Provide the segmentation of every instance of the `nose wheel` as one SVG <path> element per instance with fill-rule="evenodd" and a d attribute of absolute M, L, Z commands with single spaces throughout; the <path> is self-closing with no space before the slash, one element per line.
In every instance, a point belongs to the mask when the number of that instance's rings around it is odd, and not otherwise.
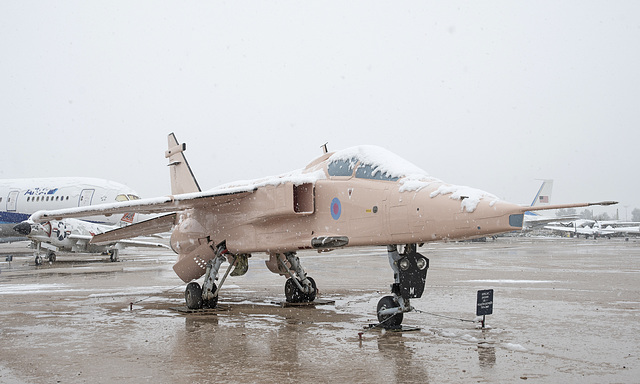
<path fill-rule="evenodd" d="M 400 305 L 393 296 L 385 296 L 378 301 L 377 310 L 377 318 L 379 322 L 383 327 L 388 328 L 392 328 L 399 327 L 403 320 L 403 312 L 400 311 Z"/>
<path fill-rule="evenodd" d="M 396 245 L 391 245 L 387 246 L 388 256 L 390 265 L 394 273 L 394 284 L 391 285 L 392 296 L 385 296 L 378 302 L 377 309 L 377 313 L 378 325 L 388 329 L 399 328 L 403 320 L 403 314 L 414 310 L 410 303 L 410 298 L 421 298 L 425 287 L 427 271 L 429 266 L 429 260 L 425 257 L 416 251 L 416 244 L 407 244 L 404 248 L 403 253 L 399 253 Z"/>

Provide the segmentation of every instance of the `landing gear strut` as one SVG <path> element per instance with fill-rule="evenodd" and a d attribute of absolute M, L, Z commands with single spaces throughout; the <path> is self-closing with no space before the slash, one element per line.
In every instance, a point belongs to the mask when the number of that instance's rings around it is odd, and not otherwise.
<path fill-rule="evenodd" d="M 391 245 L 387 246 L 389 262 L 394 273 L 394 284 L 391 285 L 392 296 L 385 296 L 378 302 L 377 309 L 377 317 L 381 326 L 388 329 L 396 328 L 400 328 L 403 318 L 403 313 L 412 311 L 414 309 L 410 304 L 410 298 L 420 298 L 424 291 L 429 263 L 428 259 L 416 251 L 416 244 L 407 244 L 403 253 L 398 253 L 397 245 Z"/>
<path fill-rule="evenodd" d="M 185 301 L 188 309 L 216 308 L 218 301 L 219 291 L 233 268 L 232 276 L 236 276 L 243 275 L 248 270 L 248 254 L 236 255 L 230 254 L 226 247 L 226 243 L 222 242 L 216 246 L 215 253 L 215 257 L 209 260 L 206 264 L 206 270 L 202 287 L 196 282 L 192 282 L 187 285 L 185 292 Z M 220 267 L 227 257 L 232 259 L 231 264 L 220 281 L 218 287 L 215 282 L 217 278 Z"/>
<path fill-rule="evenodd" d="M 42 265 L 44 260 L 41 254 L 40 255 L 41 247 L 41 243 L 39 242 L 32 242 L 31 248 L 35 248 L 34 255 L 34 257 L 35 265 L 38 266 Z M 49 250 L 47 251 L 46 260 L 51 263 L 55 262 L 57 258 L 56 254 L 53 250 Z"/>
<path fill-rule="evenodd" d="M 289 252 L 284 254 L 290 267 L 288 267 L 279 254 L 276 256 L 280 264 L 289 276 L 289 278 L 285 284 L 285 293 L 286 301 L 290 303 L 296 303 L 311 302 L 315 300 L 317 293 L 317 287 L 315 282 L 310 276 L 309 278 L 301 265 L 295 252 Z"/>

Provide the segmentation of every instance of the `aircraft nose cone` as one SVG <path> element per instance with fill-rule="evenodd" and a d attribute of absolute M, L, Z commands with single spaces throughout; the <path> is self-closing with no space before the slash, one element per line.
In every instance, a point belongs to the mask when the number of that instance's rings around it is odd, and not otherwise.
<path fill-rule="evenodd" d="M 22 222 L 13 227 L 15 231 L 22 235 L 29 235 L 31 231 L 31 224 L 27 222 Z"/>

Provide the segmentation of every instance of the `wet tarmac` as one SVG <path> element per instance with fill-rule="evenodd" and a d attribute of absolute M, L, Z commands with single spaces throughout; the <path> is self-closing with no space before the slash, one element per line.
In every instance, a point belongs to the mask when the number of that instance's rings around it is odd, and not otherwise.
<path fill-rule="evenodd" d="M 272 303 L 284 300 L 284 279 L 267 271 L 262 255 L 252 256 L 248 275 L 228 279 L 221 296 L 220 310 L 203 314 L 183 314 L 170 308 L 183 306 L 184 285 L 171 270 L 175 255 L 169 251 L 129 249 L 121 252 L 121 262 L 110 263 L 107 256 L 59 254 L 57 263 L 36 267 L 26 243 L 0 244 L 0 383 L 63 383 L 150 382 L 157 383 L 232 382 L 288 383 L 307 382 L 410 383 L 499 383 L 528 382 L 631 383 L 640 381 L 640 240 L 501 238 L 494 242 L 429 244 L 418 250 L 431 260 L 425 295 L 411 303 L 422 312 L 405 314 L 404 325 L 419 327 L 418 331 L 394 332 L 378 329 L 364 330 L 365 325 L 375 323 L 375 308 L 379 299 L 388 292 L 392 277 L 384 248 L 357 248 L 324 253 L 299 253 L 303 265 L 318 284 L 320 299 L 335 300 L 336 304 L 285 308 Z M 475 315 L 476 291 L 481 289 L 494 289 L 493 315 L 487 316 L 487 329 L 480 328 Z M 8 254 L 15 256 L 12 262 L 3 261 Z"/>

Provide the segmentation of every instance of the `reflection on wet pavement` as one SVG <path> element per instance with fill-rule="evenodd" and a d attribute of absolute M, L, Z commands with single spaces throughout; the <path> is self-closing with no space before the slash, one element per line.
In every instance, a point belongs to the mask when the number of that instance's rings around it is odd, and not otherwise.
<path fill-rule="evenodd" d="M 0 382 L 150 382 L 165 383 L 222 382 L 390 382 L 401 383 L 516 382 L 524 380 L 547 382 L 634 382 L 640 375 L 640 251 L 636 242 L 505 238 L 484 244 L 453 243 L 428 245 L 421 251 L 432 259 L 424 297 L 411 303 L 424 312 L 406 314 L 404 324 L 421 328 L 417 331 L 399 332 L 363 328 L 375 321 L 375 305 L 387 293 L 392 275 L 383 249 L 350 249 L 324 254 L 299 254 L 306 268 L 319 284 L 321 298 L 336 300 L 334 305 L 286 308 L 271 304 L 282 299 L 284 279 L 268 272 L 261 257 L 252 257 L 248 275 L 231 279 L 221 295 L 221 310 L 204 314 L 183 314 L 171 309 L 183 305 L 183 285 L 171 269 L 175 255 L 156 251 L 124 251 L 119 264 L 100 260 L 76 261 L 61 254 L 62 262 L 35 268 L 28 255 L 17 254 L 12 263 L 0 262 Z M 474 320 L 476 290 L 494 288 L 494 314 L 487 317 L 487 329 L 482 330 Z"/>

